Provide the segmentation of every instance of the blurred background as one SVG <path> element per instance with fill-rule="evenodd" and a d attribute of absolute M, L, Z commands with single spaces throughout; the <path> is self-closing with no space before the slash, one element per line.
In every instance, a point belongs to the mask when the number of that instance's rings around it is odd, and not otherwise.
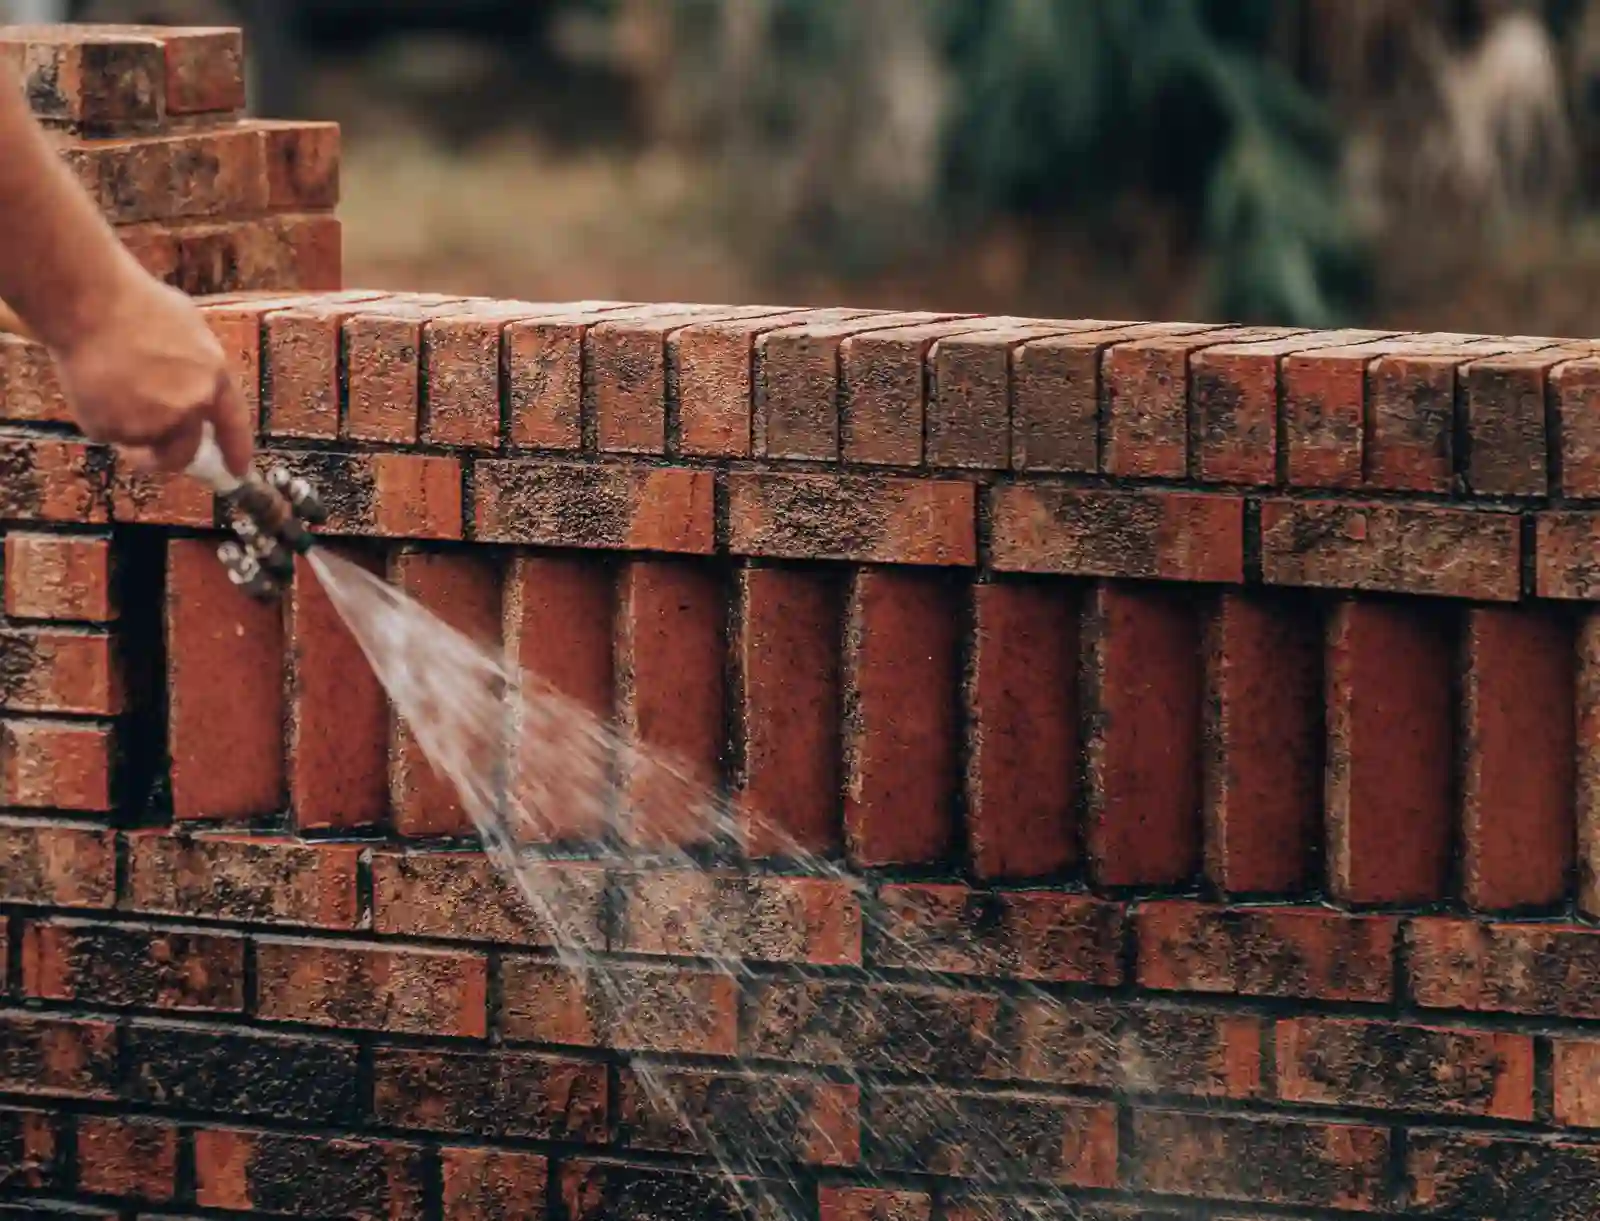
<path fill-rule="evenodd" d="M 1594 336 L 1600 333 L 1600 0 L 375 0 L 12 0 L 13 18 L 244 25 L 253 66 L 252 107 L 259 114 L 338 119 L 344 126 L 347 282 L 364 286 L 448 290 L 544 300 L 599 298 L 854 305 L 1113 318 L 1184 318 Z"/>

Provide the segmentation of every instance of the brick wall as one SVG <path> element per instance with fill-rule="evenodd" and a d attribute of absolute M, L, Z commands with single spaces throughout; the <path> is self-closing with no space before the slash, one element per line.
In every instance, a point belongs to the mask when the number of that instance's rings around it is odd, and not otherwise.
<path fill-rule="evenodd" d="M 595 862 L 593 826 L 553 827 L 538 868 L 569 936 L 608 964 L 605 994 L 552 949 L 551 929 L 497 879 L 313 582 L 299 580 L 280 607 L 245 603 L 215 563 L 213 504 L 186 481 L 128 477 L 71 434 L 38 351 L 12 342 L 0 382 L 4 619 L 0 632 L 0 962 L 0 1215 L 502 1217 L 650 1221 L 766 1216 L 775 1199 L 818 1221 L 1404 1217 L 1575 1219 L 1600 1212 L 1600 622 L 1588 605 L 1600 592 L 1600 344 L 1562 340 L 614 303 L 547 304 L 335 292 L 210 297 L 206 312 L 235 354 L 267 447 L 316 479 L 334 509 L 329 541 L 773 820 L 743 859 L 706 874 Z M 772 1115 L 783 1117 L 731 1185 L 705 1156 L 718 1133 L 739 1150 Z M 840 867 L 811 873 L 775 851 L 791 841 Z"/>

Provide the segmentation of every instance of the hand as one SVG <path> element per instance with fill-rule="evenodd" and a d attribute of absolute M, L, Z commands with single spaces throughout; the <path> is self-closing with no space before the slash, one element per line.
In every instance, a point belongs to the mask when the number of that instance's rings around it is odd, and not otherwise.
<path fill-rule="evenodd" d="M 205 422 L 210 422 L 229 469 L 237 476 L 248 471 L 253 445 L 247 407 L 225 361 L 223 350 L 188 296 L 135 268 L 107 296 L 65 345 L 52 350 L 64 392 L 82 431 L 91 439 L 121 446 L 137 467 L 177 472 L 187 467 L 198 450 Z"/>

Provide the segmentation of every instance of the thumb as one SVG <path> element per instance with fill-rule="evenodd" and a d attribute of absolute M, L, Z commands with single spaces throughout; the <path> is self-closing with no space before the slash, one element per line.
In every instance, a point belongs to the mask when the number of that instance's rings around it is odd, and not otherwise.
<path fill-rule="evenodd" d="M 248 473 L 254 452 L 254 445 L 248 408 L 235 380 L 225 371 L 219 375 L 217 393 L 207 414 L 214 427 L 217 442 L 229 471 L 240 478 Z"/>

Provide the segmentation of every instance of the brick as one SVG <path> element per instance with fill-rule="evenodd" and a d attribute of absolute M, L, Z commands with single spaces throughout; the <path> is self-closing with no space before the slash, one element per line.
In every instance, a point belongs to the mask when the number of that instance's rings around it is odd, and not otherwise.
<path fill-rule="evenodd" d="M 323 1026 L 483 1038 L 486 1034 L 486 960 L 480 955 L 425 949 L 392 949 L 314 941 L 263 939 L 257 942 L 257 1016 L 269 1021 L 293 1021 Z"/>
<path fill-rule="evenodd" d="M 1558 449 L 1552 456 L 1560 483 L 1559 491 L 1566 496 L 1584 498 L 1600 497 L 1600 357 L 1590 357 L 1561 363 L 1549 372 L 1549 403 Z"/>
<path fill-rule="evenodd" d="M 264 431 L 272 436 L 332 440 L 340 435 L 340 407 L 344 381 L 349 380 L 342 354 L 343 325 L 347 316 L 358 311 L 358 304 L 318 301 L 295 307 L 274 310 L 263 315 L 261 323 L 262 336 Z"/>
<path fill-rule="evenodd" d="M 53 359 L 42 344 L 19 335 L 0 335 L 0 420 L 25 424 L 74 422 L 73 413 L 61 387 Z"/>
<path fill-rule="evenodd" d="M 731 473 L 728 478 L 729 518 L 729 550 L 734 554 L 786 559 L 847 560 L 855 562 L 970 566 L 976 562 L 975 490 L 971 483 L 886 478 L 879 476 Z"/>
<path fill-rule="evenodd" d="M 619 578 L 616 668 L 618 721 L 630 743 L 642 748 L 621 761 L 623 792 L 623 833 L 635 846 L 678 847 L 714 839 L 721 833 L 712 793 L 720 778 L 724 746 L 724 605 L 721 579 L 714 570 L 688 562 L 639 559 L 626 563 Z"/>
<path fill-rule="evenodd" d="M 110 464 L 108 452 L 78 441 L 13 434 L 0 436 L 0 519 L 11 521 L 78 523 L 104 523 L 110 515 L 106 487 Z"/>
<path fill-rule="evenodd" d="M 1516 601 L 1520 596 L 1521 553 L 1518 518 L 1513 514 L 1488 510 L 1269 500 L 1261 506 L 1261 546 L 1264 579 L 1270 584 L 1412 594 L 1491 601 Z"/>
<path fill-rule="evenodd" d="M 343 433 L 351 438 L 405 445 L 417 443 L 420 428 L 422 323 L 431 308 L 408 303 L 354 312 L 343 319 L 341 340 L 345 352 L 346 377 L 347 410 Z"/>
<path fill-rule="evenodd" d="M 1505 354 L 1475 361 L 1460 371 L 1465 390 L 1463 411 L 1467 442 L 1466 485 L 1472 492 L 1484 495 L 1546 495 L 1550 486 L 1546 430 L 1548 377 L 1552 367 L 1574 351 L 1553 347 L 1542 352 Z"/>
<path fill-rule="evenodd" d="M 982 1175 L 1085 1187 L 1110 1187 L 1116 1185 L 1118 1146 L 1115 1107 L 1021 1094 L 981 1095 L 902 1087 L 869 1086 L 863 1101 L 862 1124 L 873 1135 L 863 1162 L 873 1170 L 961 1176 Z"/>
<path fill-rule="evenodd" d="M 1278 463 L 1279 392 L 1287 357 L 1321 348 L 1343 347 L 1386 337 L 1384 332 L 1348 330 L 1313 333 L 1260 342 L 1223 344 L 1194 353 L 1190 363 L 1193 462 L 1195 475 L 1202 480 L 1263 486 L 1277 483 Z M 1358 398 L 1357 430 L 1360 422 Z"/>
<path fill-rule="evenodd" d="M 194 1132 L 195 1199 L 202 1207 L 242 1211 L 252 1210 L 299 1216 L 342 1216 L 358 1221 L 413 1221 L 423 1216 L 426 1154 L 414 1146 L 384 1142 L 316 1138 L 296 1135 L 203 1128 Z"/>
<path fill-rule="evenodd" d="M 169 115 L 187 115 L 211 112 L 230 112 L 242 109 L 245 105 L 244 50 L 241 30 L 222 28 L 154 27 L 147 30 L 152 36 L 159 37 L 163 45 L 166 73 L 166 108 Z"/>
<path fill-rule="evenodd" d="M 1193 354 L 1210 345 L 1288 339 L 1303 332 L 1280 328 L 1233 327 L 1198 333 L 1168 333 L 1116 344 L 1104 354 L 1101 373 L 1104 395 L 1102 471 L 1111 475 L 1182 478 L 1188 471 L 1188 402 L 1190 362 Z"/>
<path fill-rule="evenodd" d="M 1574 811 L 1576 825 L 1577 899 L 1578 909 L 1589 916 L 1600 912 L 1600 616 L 1588 612 L 1579 620 L 1576 643 L 1575 708 Z"/>
<path fill-rule="evenodd" d="M 549 1173 L 549 1159 L 537 1154 L 477 1148 L 446 1148 L 441 1150 L 443 1186 L 442 1209 L 443 1221 L 494 1221 L 499 1218 L 545 1216 Z"/>
<path fill-rule="evenodd" d="M 882 465 L 917 467 L 923 462 L 929 375 L 924 364 L 936 341 L 961 334 L 993 320 L 960 319 L 866 332 L 847 337 L 840 345 L 840 453 L 845 461 Z"/>
<path fill-rule="evenodd" d="M 1203 858 L 1200 798 L 1202 674 L 1199 654 L 1200 628 L 1191 600 L 1160 590 L 1102 584 L 1094 589 L 1086 608 L 1084 697 L 1088 726 L 1085 844 L 1091 872 L 1098 883 L 1110 886 L 1175 884 L 1195 875 Z"/>
<path fill-rule="evenodd" d="M 337 216 L 320 213 L 286 213 L 254 219 L 162 226 L 161 236 L 171 247 L 161 255 L 167 265 L 156 272 L 170 284 L 194 296 L 250 289 L 275 290 L 338 290 L 341 286 L 342 231 Z M 126 242 L 130 226 L 122 229 Z"/>
<path fill-rule="evenodd" d="M 475 464 L 475 538 L 481 542 L 533 544 L 544 546 L 705 554 L 713 553 L 713 477 L 710 472 L 668 468 L 638 469 L 510 460 L 488 460 Z"/>
<path fill-rule="evenodd" d="M 1223 908 L 1176 900 L 1141 903 L 1133 917 L 1137 933 L 1137 973 L 1139 986 L 1148 989 L 1384 1004 L 1392 999 L 1398 920 L 1384 916 L 1357 916 L 1319 908 Z"/>
<path fill-rule="evenodd" d="M 28 905 L 91 908 L 109 908 L 115 900 L 115 834 L 102 827 L 0 817 L 0 902 Z"/>
<path fill-rule="evenodd" d="M 358 918 L 356 875 L 360 846 L 346 843 L 303 843 L 289 840 L 239 835 L 176 836 L 153 830 L 128 834 L 127 906 L 138 912 L 272 924 L 292 924 L 331 929 L 354 929 Z"/>
<path fill-rule="evenodd" d="M 555 1185 L 561 1196 L 562 1216 L 571 1221 L 608 1221 L 613 1218 L 658 1218 L 662 1221 L 687 1221 L 691 1218 L 715 1218 L 731 1221 L 774 1221 L 779 1217 L 801 1216 L 804 1205 L 800 1191 L 788 1177 L 761 1180 L 708 1168 L 687 1171 L 651 1166 L 636 1166 L 588 1160 L 568 1160 L 557 1169 Z"/>
<path fill-rule="evenodd" d="M 1132 1117 L 1131 1174 L 1126 1182 L 1136 1190 L 1213 1199 L 1374 1212 L 1387 1202 L 1386 1174 L 1390 1155 L 1390 1134 L 1387 1129 L 1349 1124 L 1332 1124 L 1158 1111 L 1136 1111 Z"/>
<path fill-rule="evenodd" d="M 132 1103 L 226 1116 L 236 1121 L 245 1118 L 357 1126 L 368 1119 L 359 1076 L 359 1047 L 348 1039 L 270 1034 L 259 1030 L 140 1020 L 125 1030 L 128 1069 L 126 1096 Z"/>
<path fill-rule="evenodd" d="M 618 952 L 836 966 L 861 964 L 862 915 L 859 897 L 846 883 L 828 878 L 767 877 L 696 870 L 620 872 L 612 880 L 613 933 L 610 948 Z"/>
<path fill-rule="evenodd" d="M 1456 457 L 1454 439 L 1454 414 L 1459 356 L 1420 353 L 1382 356 L 1374 360 L 1368 371 L 1368 400 L 1365 442 L 1365 484 L 1395 490 L 1445 492 L 1451 488 Z"/>
<path fill-rule="evenodd" d="M 0 53 L 19 72 L 24 94 L 34 115 L 52 126 L 64 126 L 94 134 L 107 134 L 159 128 L 165 116 L 166 62 L 162 42 L 147 30 L 123 29 L 101 33 L 84 31 L 82 27 L 34 25 L 8 29 Z"/>
<path fill-rule="evenodd" d="M 479 553 L 434 553 L 405 551 L 393 558 L 390 569 L 391 582 L 472 644 L 499 654 L 502 621 L 499 572 L 491 556 Z M 434 769 L 426 754 L 426 741 L 397 713 L 392 716 L 390 736 L 390 805 L 394 828 L 403 836 L 469 835 L 475 824 L 457 788 L 458 781 Z M 504 740 L 497 738 L 460 744 L 470 755 L 456 766 L 494 768 L 500 763 Z M 461 653 L 467 646 L 439 640 L 439 648 Z"/>
<path fill-rule="evenodd" d="M 956 845 L 955 808 L 961 781 L 956 758 L 959 734 L 960 668 L 956 590 L 938 574 L 862 568 L 853 575 L 846 612 L 843 671 L 844 836 L 849 858 L 854 865 L 931 864 L 941 861 Z"/>
<path fill-rule="evenodd" d="M 117 1080 L 116 1027 L 108 1022 L 0 1010 L 0 1090 L 36 1097 L 108 1099 L 115 1097 Z"/>
<path fill-rule="evenodd" d="M 379 679 L 369 665 L 352 662 L 361 656 L 359 646 L 319 582 L 303 561 L 297 561 L 296 574 L 285 599 L 284 632 L 287 644 L 287 780 L 295 827 L 300 830 L 368 826 L 380 823 L 388 811 L 389 702 Z M 379 557 L 335 544 L 321 544 L 329 553 L 379 575 L 383 570 Z"/>
<path fill-rule="evenodd" d="M 583 447 L 585 335 L 590 325 L 620 316 L 638 320 L 685 311 L 682 305 L 627 306 L 599 301 L 574 303 L 560 312 L 548 311 L 541 316 L 511 321 L 503 328 L 501 342 L 506 376 L 509 423 L 508 441 L 514 445 L 559 450 L 577 450 Z"/>
<path fill-rule="evenodd" d="M 372 858 L 372 928 L 377 934 L 597 951 L 605 949 L 606 874 L 602 867 L 584 862 L 525 863 L 519 867 L 519 881 L 539 897 L 536 904 L 482 852 L 376 852 Z"/>
<path fill-rule="evenodd" d="M 787 1076 L 680 1069 L 647 1069 L 648 1077 L 627 1067 L 620 1072 L 617 1107 L 622 1143 L 630 1149 L 709 1155 L 724 1165 L 776 1161 L 833 1167 L 853 1166 L 860 1160 L 859 1087 L 855 1084 L 820 1082 Z"/>
<path fill-rule="evenodd" d="M 1533 1040 L 1528 1035 L 1452 1030 L 1373 1022 L 1305 1018 L 1279 1021 L 1275 1031 L 1278 1094 L 1285 1102 L 1532 1121 L 1534 1070 Z"/>
<path fill-rule="evenodd" d="M 1425 1131 L 1408 1135 L 1405 1169 L 1409 1185 L 1409 1209 L 1421 1215 L 1484 1221 L 1526 1213 L 1531 1208 L 1552 1211 L 1552 1216 L 1578 1218 L 1595 1215 L 1600 1208 L 1600 1149 L 1593 1145 L 1460 1133 Z"/>
<path fill-rule="evenodd" d="M 1244 506 L 1241 497 L 1175 492 L 1130 492 L 1072 489 L 1033 484 L 1011 484 L 997 487 L 989 493 L 992 562 L 997 570 L 1094 576 L 1236 583 L 1244 581 Z"/>
<path fill-rule="evenodd" d="M 1572 925 L 1481 924 L 1443 918 L 1420 918 L 1410 922 L 1408 962 L 1412 995 L 1418 1004 L 1427 1008 L 1547 1015 L 1591 1020 L 1600 1014 L 1600 937 L 1594 930 Z"/>
<path fill-rule="evenodd" d="M 421 359 L 423 372 L 420 438 L 426 443 L 477 448 L 494 448 L 500 440 L 500 382 L 502 331 L 509 319 L 465 313 L 429 319 L 422 328 Z"/>
<path fill-rule="evenodd" d="M 1540 598 L 1564 600 L 1589 601 L 1600 599 L 1600 565 L 1591 558 L 1600 539 L 1600 515 L 1573 511 L 1540 513 L 1535 516 L 1535 546 L 1536 550 L 1534 592 Z"/>
<path fill-rule="evenodd" d="M 738 1037 L 737 1014 L 738 981 L 732 974 L 675 967 L 611 967 L 583 972 L 547 960 L 507 957 L 502 963 L 501 1027 L 505 1038 L 588 1047 L 608 1047 L 616 1050 L 727 1056 L 736 1054 Z"/>
<path fill-rule="evenodd" d="M 6 1107 L 0 1109 L 0 1165 L 5 1165 L 9 1170 L 8 1187 L 42 1189 L 57 1186 L 62 1178 L 64 1149 L 56 1128 L 56 1117 L 48 1112 Z"/>
<path fill-rule="evenodd" d="M 304 211 L 335 208 L 339 202 L 340 130 L 338 123 L 312 122 L 257 121 L 254 125 L 262 134 L 268 187 L 267 206 L 273 209 Z"/>
<path fill-rule="evenodd" d="M 117 605 L 111 582 L 111 543 L 105 537 L 14 532 L 5 537 L 5 613 L 14 619 L 68 620 L 91 623 L 106 623 L 116 617 Z"/>
<path fill-rule="evenodd" d="M 1312 880 L 1318 831 L 1316 813 L 1322 796 L 1324 743 L 1321 614 L 1317 607 L 1296 602 L 1223 593 L 1206 624 L 1204 643 L 1206 677 L 1204 753 L 1204 855 L 1207 878 L 1223 892 L 1234 894 L 1298 894 Z"/>
<path fill-rule="evenodd" d="M 676 366 L 680 453 L 695 455 L 739 457 L 752 454 L 752 409 L 756 363 L 755 344 L 760 334 L 793 325 L 826 325 L 885 316 L 872 310 L 820 309 L 756 318 L 690 324 L 674 332 L 669 339 L 669 358 Z M 847 336 L 839 346 L 843 379 L 850 377 L 847 349 L 851 339 Z"/>
<path fill-rule="evenodd" d="M 1553 1118 L 1556 1124 L 1567 1127 L 1600 1128 L 1600 1043 L 1573 1039 L 1557 1039 L 1553 1045 Z"/>
<path fill-rule="evenodd" d="M 1016 349 L 1026 341 L 1042 339 L 1061 329 L 1045 323 L 1007 327 L 1001 319 L 986 320 L 994 329 L 940 338 L 929 355 L 930 384 L 925 427 L 925 458 L 929 466 L 1003 470 L 1012 466 L 1012 391 L 1015 378 Z"/>
<path fill-rule="evenodd" d="M 753 455 L 764 458 L 834 460 L 839 457 L 839 349 L 842 341 L 854 334 L 896 326 L 940 321 L 947 316 L 922 313 L 884 313 L 843 321 L 812 321 L 762 332 L 754 340 L 755 363 L 752 423 Z"/>
<path fill-rule="evenodd" d="M 183 526 L 211 529 L 216 522 L 216 504 L 214 495 L 206 485 L 184 473 L 138 472 L 119 466 L 114 474 L 111 487 L 111 518 L 120 524 Z"/>
<path fill-rule="evenodd" d="M 883 886 L 869 941 L 869 959 L 876 966 L 1040 981 L 1092 983 L 1111 987 L 1122 980 L 1121 947 L 1124 925 L 1121 906 L 1080 895 L 1044 891 L 982 892 L 957 885 L 893 884 Z"/>
<path fill-rule="evenodd" d="M 525 728 L 514 729 L 514 768 L 528 768 L 535 780 L 525 785 L 512 781 L 517 816 L 511 830 L 520 841 L 534 843 L 595 842 L 608 826 L 607 792 L 594 784 L 593 768 L 602 766 L 607 745 L 594 739 L 591 720 L 577 711 L 605 721 L 612 718 L 615 683 L 613 645 L 616 594 L 614 573 L 609 556 L 516 555 L 505 577 L 502 635 L 524 678 L 524 692 L 514 710 Z M 569 753 L 593 766 L 547 767 L 544 761 Z"/>
<path fill-rule="evenodd" d="M 155 1202 L 169 1201 L 175 1197 L 179 1136 L 177 1127 L 152 1120 L 106 1116 L 82 1116 L 77 1123 L 76 1148 L 79 1189 L 91 1194 L 132 1198 Z"/>
<path fill-rule="evenodd" d="M 818 1191 L 820 1221 L 933 1221 L 933 1200 L 930 1194 L 916 1191 L 846 1186 L 819 1186 Z"/>
<path fill-rule="evenodd" d="M 841 695 L 843 584 L 832 572 L 751 566 L 739 570 L 734 672 L 742 754 L 737 789 L 748 854 L 755 856 L 802 857 L 807 853 L 830 855 L 842 847 L 842 766 L 838 724 Z"/>
<path fill-rule="evenodd" d="M 381 1124 L 437 1132 L 457 1132 L 491 1136 L 591 1142 L 604 1142 L 607 1135 L 607 1083 L 605 1066 L 544 1055 L 504 1051 L 468 1053 L 418 1049 L 381 1048 L 375 1058 L 375 1112 Z"/>
<path fill-rule="evenodd" d="M 251 123 L 202 132 L 139 136 L 123 140 L 68 144 L 59 151 L 109 222 L 119 225 L 248 215 L 264 211 L 268 200 L 268 181 L 262 136 Z"/>
<path fill-rule="evenodd" d="M 1419 903 L 1445 898 L 1450 864 L 1453 819 L 1452 772 L 1455 748 L 1452 705 L 1453 625 L 1431 606 L 1406 603 L 1387 604 L 1351 601 L 1336 606 L 1328 628 L 1326 823 L 1329 886 L 1336 897 L 1349 903 Z"/>
<path fill-rule="evenodd" d="M 213 540 L 172 538 L 167 545 L 165 615 L 168 679 L 168 732 L 173 810 L 176 818 L 241 822 L 283 809 L 285 796 L 283 619 L 279 606 L 245 597 L 218 560 Z"/>
<path fill-rule="evenodd" d="M 10 807 L 101 813 L 111 810 L 112 730 L 105 726 L 48 721 L 12 720 L 0 722 L 0 800 Z"/>
<path fill-rule="evenodd" d="M 275 451 L 269 458 L 310 481 L 318 492 L 330 514 L 325 533 L 430 540 L 455 540 L 463 537 L 461 459 L 447 456 L 400 453 L 346 454 L 317 451 Z"/>
<path fill-rule="evenodd" d="M 1467 611 L 1464 632 L 1464 671 L 1461 682 L 1464 769 L 1462 778 L 1463 898 L 1477 910 L 1501 910 L 1557 904 L 1565 897 L 1576 841 L 1574 802 L 1576 741 L 1575 643 L 1567 622 L 1534 609 L 1474 608 Z"/>
<path fill-rule="evenodd" d="M 22 980 L 24 995 L 48 1000 L 204 1012 L 242 1012 L 244 1005 L 244 940 L 229 934 L 102 925 L 73 920 L 55 920 L 25 925 L 22 943 Z"/>
<path fill-rule="evenodd" d="M 122 687 L 120 671 L 112 654 L 110 637 L 102 632 L 81 629 L 43 628 L 0 631 L 0 708 L 13 712 L 72 714 L 103 717 L 116 715 L 122 709 Z"/>
<path fill-rule="evenodd" d="M 972 655 L 967 674 L 967 745 L 965 823 L 971 867 L 978 878 L 1040 878 L 1062 871 L 1079 861 L 1081 829 L 1077 817 L 1078 780 L 1081 766 L 1077 692 L 1080 605 L 1077 591 L 1059 584 L 1007 583 L 975 585 Z"/>

